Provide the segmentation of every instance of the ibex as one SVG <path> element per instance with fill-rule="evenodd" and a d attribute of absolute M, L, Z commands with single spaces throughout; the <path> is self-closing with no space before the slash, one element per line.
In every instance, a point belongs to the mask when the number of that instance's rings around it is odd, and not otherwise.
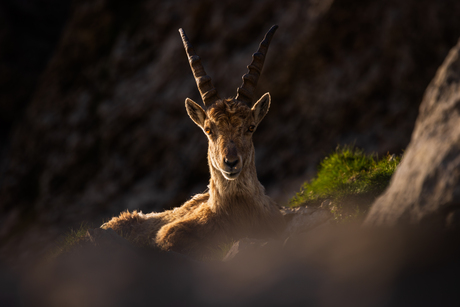
<path fill-rule="evenodd" d="M 208 160 L 211 176 L 207 192 L 198 194 L 178 208 L 158 213 L 125 212 L 100 227 L 111 228 L 137 243 L 157 246 L 164 250 L 170 250 L 191 254 L 200 254 L 222 241 L 250 237 L 254 238 L 279 234 L 283 230 L 284 220 L 276 204 L 265 193 L 264 188 L 258 180 L 255 165 L 255 154 L 252 136 L 268 111 L 271 99 L 269 93 L 265 94 L 253 105 L 254 93 L 264 62 L 270 42 L 278 26 L 274 25 L 267 33 L 248 67 L 249 71 L 242 77 L 243 83 L 237 90 L 236 98 L 221 99 L 218 94 L 183 30 L 179 29 L 188 59 L 206 110 L 190 99 L 185 99 L 185 105 L 188 115 L 203 131 L 208 139 Z"/>

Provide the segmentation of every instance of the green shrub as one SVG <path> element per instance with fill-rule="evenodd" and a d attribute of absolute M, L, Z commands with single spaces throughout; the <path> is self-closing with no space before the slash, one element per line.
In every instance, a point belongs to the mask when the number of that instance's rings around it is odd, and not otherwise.
<path fill-rule="evenodd" d="M 366 213 L 369 207 L 378 195 L 382 193 L 388 185 L 392 175 L 400 161 L 402 157 L 388 154 L 385 157 L 379 160 L 376 154 L 365 154 L 364 151 L 353 146 L 338 147 L 338 148 L 321 162 L 317 176 L 313 180 L 304 183 L 300 192 L 295 195 L 289 202 L 289 206 L 294 207 L 302 205 L 327 207 L 334 215 L 335 220 L 339 222 L 361 217 Z"/>

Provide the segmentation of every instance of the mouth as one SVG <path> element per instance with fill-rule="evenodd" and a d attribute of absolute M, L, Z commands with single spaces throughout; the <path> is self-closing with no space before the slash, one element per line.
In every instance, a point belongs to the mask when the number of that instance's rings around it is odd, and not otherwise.
<path fill-rule="evenodd" d="M 221 172 L 226 179 L 229 180 L 233 180 L 237 178 L 241 172 L 241 169 L 233 172 L 228 172 L 221 170 Z"/>

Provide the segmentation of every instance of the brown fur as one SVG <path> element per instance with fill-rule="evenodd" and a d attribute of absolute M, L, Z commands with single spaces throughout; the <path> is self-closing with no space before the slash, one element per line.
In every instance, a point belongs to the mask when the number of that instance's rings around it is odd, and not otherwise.
<path fill-rule="evenodd" d="M 157 246 L 164 250 L 171 250 L 191 254 L 201 254 L 218 243 L 245 237 L 259 237 L 279 234 L 284 226 L 283 218 L 274 202 L 266 195 L 263 187 L 258 180 L 255 167 L 252 133 L 248 130 L 250 126 L 257 126 L 268 110 L 270 96 L 266 95 L 262 99 L 268 100 L 268 104 L 255 105 L 252 109 L 240 102 L 233 99 L 219 100 L 206 111 L 200 109 L 190 113 L 190 105 L 186 107 L 191 117 L 203 130 L 210 128 L 212 132 L 209 136 L 208 161 L 211 174 L 208 192 L 196 195 L 180 207 L 160 213 L 143 214 L 139 212 L 124 212 L 101 227 L 110 228 L 139 244 Z M 230 154 L 238 157 L 241 170 L 236 179 L 228 180 L 221 171 L 226 167 L 224 161 Z M 198 112 L 203 112 L 204 120 L 200 119 Z M 197 104 L 191 107 L 196 108 Z"/>
<path fill-rule="evenodd" d="M 245 237 L 256 237 L 279 234 L 284 226 L 284 219 L 274 202 L 266 195 L 263 187 L 258 180 L 255 167 L 255 156 L 252 135 L 256 128 L 268 111 L 270 104 L 270 94 L 265 94 L 251 107 L 253 94 L 271 38 L 278 27 L 274 25 L 269 31 L 260 46 L 257 55 L 249 66 L 249 73 L 243 76 L 243 84 L 238 90 L 238 98 L 219 99 L 217 93 L 182 29 L 179 30 L 193 72 L 204 103 L 209 108 L 205 110 L 190 99 L 186 98 L 186 109 L 191 119 L 204 131 L 208 138 L 208 160 L 211 176 L 208 192 L 196 195 L 180 207 L 160 213 L 143 214 L 139 212 L 124 212 L 101 227 L 111 228 L 135 242 L 159 247 L 165 250 L 172 250 L 189 254 L 202 253 L 208 247 L 215 246 L 218 242 Z"/>

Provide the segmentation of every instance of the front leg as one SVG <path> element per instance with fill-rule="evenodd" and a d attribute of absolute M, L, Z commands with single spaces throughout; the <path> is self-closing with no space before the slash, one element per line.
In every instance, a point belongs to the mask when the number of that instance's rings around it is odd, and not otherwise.
<path fill-rule="evenodd" d="M 165 223 L 169 213 L 168 211 L 161 213 L 142 214 L 142 212 L 133 211 L 133 212 L 126 211 L 121 213 L 118 217 L 114 217 L 108 222 L 103 224 L 100 228 L 105 229 L 112 228 L 116 232 L 123 237 L 137 244 L 144 246 L 153 245 L 153 241 L 158 231 Z"/>
<path fill-rule="evenodd" d="M 216 246 L 218 242 L 216 239 L 221 238 L 221 233 L 212 220 L 205 220 L 197 218 L 186 218 L 163 226 L 158 232 L 155 240 L 158 247 L 159 247 L 163 250 L 174 251 L 181 253 L 197 256 L 209 253 L 212 248 Z"/>
<path fill-rule="evenodd" d="M 198 249 L 199 243 L 199 228 L 202 228 L 193 220 L 188 220 L 182 221 L 178 221 L 171 223 L 167 224 L 160 229 L 157 234 L 155 240 L 156 244 L 163 250 L 172 251 L 189 254 L 194 252 L 191 251 Z"/>
<path fill-rule="evenodd" d="M 131 212 L 127 211 L 121 213 L 118 217 L 114 217 L 109 221 L 103 224 L 100 228 L 105 229 L 111 228 L 111 229 L 115 230 L 118 234 L 128 236 L 131 234 L 132 230 L 136 228 L 140 225 L 145 222 L 146 219 L 142 213 L 135 211 Z"/>

